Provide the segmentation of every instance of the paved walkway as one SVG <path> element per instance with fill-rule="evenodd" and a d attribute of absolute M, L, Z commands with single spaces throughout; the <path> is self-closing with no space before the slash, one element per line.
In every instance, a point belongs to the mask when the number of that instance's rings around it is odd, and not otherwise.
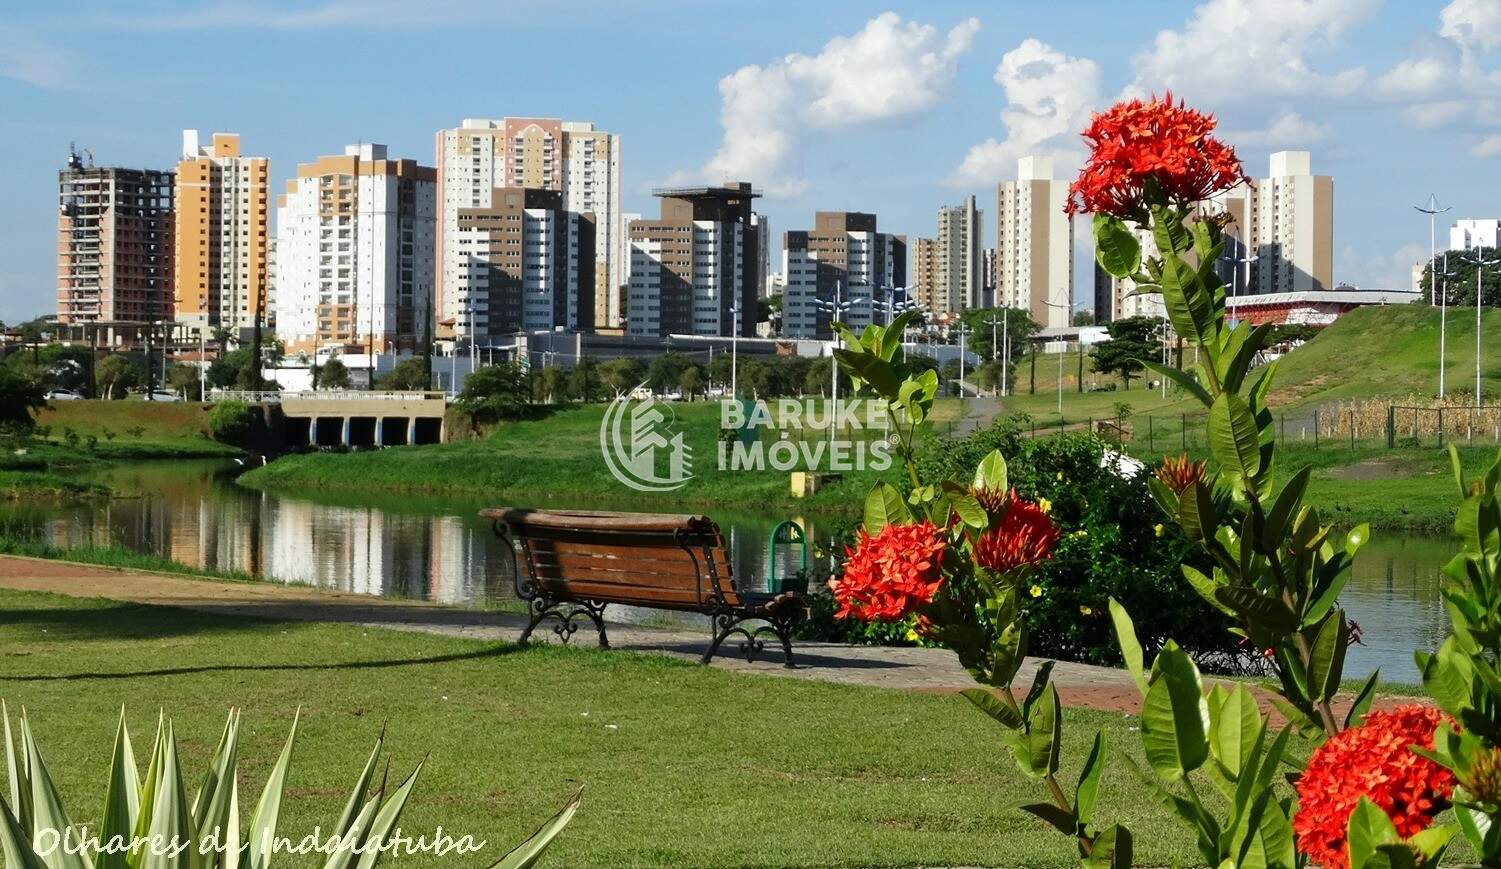
<path fill-rule="evenodd" d="M 516 641 L 526 620 L 519 614 L 482 611 L 269 583 L 237 582 L 107 568 L 50 560 L 0 556 L 0 587 L 186 608 L 225 615 L 356 624 L 371 627 L 423 632 L 487 641 Z M 714 658 L 713 667 L 740 672 L 907 690 L 951 692 L 976 685 L 949 651 L 936 649 L 853 646 L 830 643 L 798 642 L 793 645 L 797 668 L 781 667 L 781 649 L 770 649 L 753 663 L 726 653 Z M 1128 675 L 1121 670 L 1064 662 L 1056 664 L 1052 678 L 1065 704 L 1118 711 L 1136 711 L 1140 698 Z M 663 629 L 611 623 L 608 628 L 612 648 L 664 654 L 696 661 L 709 644 L 707 621 L 703 630 Z M 1030 684 L 1037 662 L 1031 659 L 1016 678 L 1019 690 Z M 591 645 L 594 633 L 582 629 L 574 641 Z M 553 639 L 545 624 L 535 637 Z"/>

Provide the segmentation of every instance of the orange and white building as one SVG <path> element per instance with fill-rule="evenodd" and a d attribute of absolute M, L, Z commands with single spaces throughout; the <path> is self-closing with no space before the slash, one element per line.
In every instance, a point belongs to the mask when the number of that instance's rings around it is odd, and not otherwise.
<path fill-rule="evenodd" d="M 276 330 L 289 352 L 314 352 L 321 345 L 358 345 L 377 354 L 419 351 L 434 327 L 429 321 L 433 299 L 436 202 L 436 171 L 411 159 L 388 159 L 386 145 L 367 143 L 347 146 L 343 155 L 327 156 L 298 166 L 297 175 L 277 198 L 276 268 Z"/>
<path fill-rule="evenodd" d="M 268 206 L 268 158 L 241 155 L 239 134 L 215 132 L 207 146 L 201 145 L 198 130 L 184 130 L 175 184 L 174 311 L 176 321 L 205 331 L 222 328 L 244 341 L 253 329 L 258 314 L 263 317 L 268 274 L 269 213 Z"/>
<path fill-rule="evenodd" d="M 594 124 L 550 118 L 507 118 L 499 119 L 465 119 L 459 127 L 439 131 L 436 136 L 437 173 L 439 189 L 437 307 L 439 317 L 454 324 L 456 336 L 486 340 L 516 320 L 515 313 L 491 309 L 503 303 L 469 281 L 484 264 L 461 242 L 460 211 L 498 208 L 497 191 L 505 189 L 549 190 L 562 192 L 562 211 L 593 215 L 593 311 L 577 317 L 599 329 L 623 325 L 622 287 L 626 280 L 626 250 L 620 210 L 620 136 L 595 129 Z"/>

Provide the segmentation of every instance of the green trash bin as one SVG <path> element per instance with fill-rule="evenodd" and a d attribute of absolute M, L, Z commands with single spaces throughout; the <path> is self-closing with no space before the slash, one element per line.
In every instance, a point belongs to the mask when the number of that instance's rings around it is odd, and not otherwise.
<path fill-rule="evenodd" d="M 794 520 L 785 520 L 773 528 L 768 540 L 769 590 L 775 594 L 790 592 L 806 593 L 808 589 L 808 544 L 803 528 Z M 782 569 L 783 558 L 796 567 L 790 571 Z"/>

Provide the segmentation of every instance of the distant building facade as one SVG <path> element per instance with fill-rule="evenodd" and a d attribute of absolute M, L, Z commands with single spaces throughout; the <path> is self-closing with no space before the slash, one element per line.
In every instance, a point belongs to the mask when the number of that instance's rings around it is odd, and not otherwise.
<path fill-rule="evenodd" d="M 932 317 L 936 310 L 938 291 L 938 244 L 936 239 L 919 237 L 913 240 L 909 246 L 909 288 L 915 301 Z"/>
<path fill-rule="evenodd" d="M 1017 180 L 1002 182 L 997 189 L 997 237 L 996 296 L 998 305 L 1027 311 L 1030 319 L 1046 328 L 1063 328 L 1071 325 L 1073 286 L 1073 221 L 1064 210 L 1068 195 L 1068 181 L 1053 178 L 1053 160 L 1039 155 L 1020 158 Z"/>
<path fill-rule="evenodd" d="M 205 332 L 223 328 L 242 341 L 250 336 L 259 315 L 265 326 L 269 247 L 269 159 L 241 154 L 239 134 L 214 132 L 208 145 L 201 144 L 197 130 L 184 130 L 176 176 L 174 312 L 176 321 Z"/>
<path fill-rule="evenodd" d="M 57 319 L 62 325 L 114 321 L 148 323 L 172 317 L 173 305 L 174 172 L 87 165 L 75 151 L 59 174 Z"/>
<path fill-rule="evenodd" d="M 276 274 L 276 329 L 289 351 L 313 351 L 322 344 L 358 344 L 379 353 L 419 351 L 423 342 L 430 340 L 435 267 L 436 178 L 434 169 L 408 159 L 389 159 L 385 145 L 368 143 L 348 146 L 343 155 L 326 156 L 302 165 L 277 200 Z"/>
<path fill-rule="evenodd" d="M 465 119 L 458 127 L 437 132 L 436 145 L 439 192 L 439 266 L 437 292 L 440 316 L 453 321 L 458 335 L 467 337 L 470 329 L 489 329 L 483 315 L 473 313 L 465 277 L 469 253 L 458 249 L 459 208 L 491 208 L 495 189 L 542 189 L 562 192 L 562 209 L 577 214 L 591 214 L 595 237 L 591 244 L 595 290 L 589 294 L 596 307 L 587 319 L 601 327 L 620 326 L 626 254 L 620 203 L 620 136 L 595 129 L 593 123 L 564 121 L 556 118 L 507 118 L 499 119 Z"/>
<path fill-rule="evenodd" d="M 1493 248 L 1501 246 L 1501 219 L 1462 219 L 1456 221 L 1450 229 L 1448 248 L 1451 251 L 1472 249 L 1478 246 Z"/>
<path fill-rule="evenodd" d="M 631 222 L 627 330 L 631 335 L 739 335 L 746 338 L 754 335 L 761 274 L 760 233 L 752 203 L 758 195 L 748 182 L 728 182 L 720 186 L 673 188 L 656 191 L 662 212 L 659 218 Z"/>
<path fill-rule="evenodd" d="M 1226 228 L 1226 239 L 1220 270 L 1231 295 L 1332 290 L 1334 286 L 1333 265 L 1334 230 L 1332 177 L 1312 174 L 1309 151 L 1282 151 L 1271 154 L 1268 176 L 1217 194 L 1207 206 L 1208 210 L 1228 213 L 1232 219 Z"/>
<path fill-rule="evenodd" d="M 907 285 L 906 238 L 878 231 L 875 214 L 852 212 L 816 212 L 813 230 L 788 231 L 784 236 L 784 271 L 788 280 L 783 296 L 783 333 L 786 337 L 827 339 L 832 337 L 832 311 L 817 302 L 847 304 L 839 319 L 857 331 L 874 322 L 885 322 L 894 288 Z"/>
<path fill-rule="evenodd" d="M 933 314 L 940 319 L 946 319 L 965 309 L 982 306 L 983 268 L 982 224 L 983 214 L 977 207 L 975 196 L 971 196 L 961 205 L 940 207 L 937 220 L 937 280 L 933 295 Z"/>

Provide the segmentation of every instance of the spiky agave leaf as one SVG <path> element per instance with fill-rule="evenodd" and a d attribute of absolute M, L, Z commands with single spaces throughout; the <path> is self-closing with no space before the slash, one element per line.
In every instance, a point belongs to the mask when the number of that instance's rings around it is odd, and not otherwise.
<path fill-rule="evenodd" d="M 145 781 L 139 790 L 138 807 L 134 827 L 131 832 L 133 840 L 141 840 L 148 835 L 158 794 L 162 786 L 163 743 L 166 726 L 164 712 L 160 709 L 156 730 L 152 743 L 152 751 L 148 761 Z M 127 855 L 126 866 L 130 869 L 140 869 L 145 857 L 145 848 L 138 847 L 132 849 Z"/>
<path fill-rule="evenodd" d="M 127 855 L 123 850 L 108 848 L 109 844 L 117 837 L 124 842 L 128 842 L 136 826 L 139 813 L 140 787 L 137 768 L 125 718 L 125 711 L 122 705 L 110 767 L 110 778 L 105 797 L 99 836 L 100 841 L 107 847 L 95 859 L 95 869 L 127 869 Z"/>
<path fill-rule="evenodd" d="M 45 869 L 45 865 L 32 848 L 32 843 L 4 800 L 0 798 L 0 853 L 3 853 L 7 869 Z"/>
<path fill-rule="evenodd" d="M 48 838 L 37 839 L 44 831 L 47 837 L 55 836 L 56 847 L 44 847 L 47 853 L 40 855 L 43 863 L 51 869 L 92 869 L 90 860 L 76 850 L 60 846 L 72 825 L 30 729 L 28 720 L 23 709 L 20 723 L 22 746 L 30 779 L 33 820 L 31 830 L 32 841 L 47 845 Z"/>
<path fill-rule="evenodd" d="M 8 709 L 0 700 L 0 715 L 3 715 L 7 769 L 10 786 L 10 805 L 15 813 L 14 817 L 22 830 L 31 831 L 30 781 L 23 751 L 18 751 L 17 741 L 13 738 Z"/>
<path fill-rule="evenodd" d="M 394 829 L 411 791 L 426 761 L 424 759 L 395 791 L 380 809 L 371 822 L 364 842 L 386 842 Z M 371 869 L 384 852 L 383 848 L 372 848 L 360 854 L 356 866 L 360 869 Z"/>
<path fill-rule="evenodd" d="M 344 832 L 340 836 L 339 848 L 326 859 L 323 869 L 349 869 L 353 864 L 357 850 L 367 842 L 371 823 L 380 806 L 382 796 L 378 793 L 364 804 Z"/>
<path fill-rule="evenodd" d="M 492 865 L 489 869 L 528 869 L 536 864 L 553 840 L 569 822 L 580 806 L 583 788 L 581 786 L 565 806 L 523 843 Z"/>
<path fill-rule="evenodd" d="M 179 760 L 173 723 L 168 720 L 161 739 L 159 777 L 146 834 L 155 846 L 149 845 L 143 850 L 141 864 L 144 869 L 198 869 L 199 863 L 197 842 Z"/>
<path fill-rule="evenodd" d="M 198 836 L 214 836 L 226 842 L 225 833 L 229 818 L 232 787 L 237 775 L 237 758 L 239 718 L 239 710 L 231 709 L 223 732 L 204 779 L 194 799 L 191 813 L 193 828 Z M 218 864 L 218 853 L 200 854 L 207 869 L 211 869 Z"/>
<path fill-rule="evenodd" d="M 378 764 L 384 741 L 384 727 L 383 727 L 364 768 L 350 795 L 335 831 L 341 838 L 348 832 L 366 801 L 366 795 Z"/>
<path fill-rule="evenodd" d="M 250 820 L 248 831 L 250 838 L 248 852 L 250 869 L 268 869 L 284 785 L 300 718 L 300 707 L 296 713 L 283 749 L 267 780 L 255 810 Z"/>

